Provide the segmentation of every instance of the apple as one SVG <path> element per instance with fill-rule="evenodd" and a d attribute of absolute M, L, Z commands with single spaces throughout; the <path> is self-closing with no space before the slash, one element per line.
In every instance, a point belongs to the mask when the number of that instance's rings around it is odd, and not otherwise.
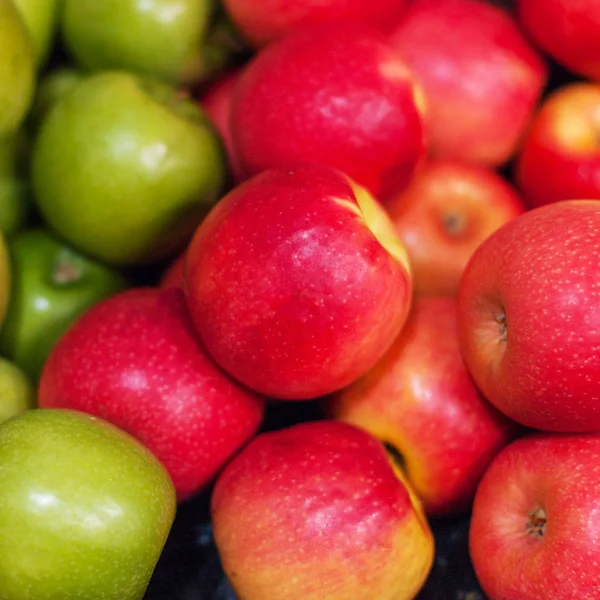
<path fill-rule="evenodd" d="M 32 408 L 36 405 L 36 401 L 35 390 L 32 384 L 22 370 L 13 363 L 4 358 L 0 358 L 0 424 L 15 416 L 20 414 Z"/>
<path fill-rule="evenodd" d="M 24 227 L 29 219 L 31 212 L 32 202 L 30 185 L 28 175 L 28 167 L 29 139 L 23 128 L 16 132 L 0 139 L 0 230 L 4 236 L 8 238 Z"/>
<path fill-rule="evenodd" d="M 286 400 L 308 399 L 329 393 L 350 383 L 371 368 L 393 341 L 405 322 L 412 296 L 412 280 L 407 256 L 383 208 L 370 194 L 339 171 L 320 165 L 300 165 L 293 167 L 265 171 L 230 191 L 214 208 L 198 228 L 188 248 L 184 276 L 184 285 L 193 321 L 209 353 L 222 368 L 239 381 L 265 395 Z"/>
<path fill-rule="evenodd" d="M 0 585 L 0 597 L 4 600 L 56 599 L 83 600 L 141 600 L 173 522 L 176 504 L 172 482 L 160 464 L 150 452 L 124 432 L 103 421 L 78 412 L 57 410 L 31 410 L 0 425 Z"/>
<path fill-rule="evenodd" d="M 201 107 L 213 123 L 220 135 L 225 147 L 232 177 L 234 184 L 242 181 L 244 177 L 233 141 L 233 134 L 231 126 L 231 109 L 234 91 L 242 72 L 242 67 L 229 71 L 214 79 L 210 83 L 203 91 L 199 99 Z"/>
<path fill-rule="evenodd" d="M 185 265 L 185 252 L 183 252 L 172 261 L 161 275 L 159 282 L 159 287 L 164 290 L 174 287 L 183 288 L 183 281 Z"/>
<path fill-rule="evenodd" d="M 461 275 L 472 253 L 487 237 L 501 226 L 524 212 L 524 206 L 512 185 L 495 172 L 487 168 L 454 161 L 430 160 L 419 169 L 409 187 L 386 201 L 385 206 L 408 253 L 412 267 L 415 292 L 420 295 L 441 295 L 453 297 L 457 295 Z"/>
<path fill-rule="evenodd" d="M 246 67 L 236 87 L 232 105 L 232 123 L 234 142 L 244 175 L 253 175 L 270 168 L 284 167 L 300 162 L 318 163 L 339 169 L 380 199 L 406 185 L 425 152 L 424 134 L 419 93 L 411 73 L 383 35 L 358 25 L 317 26 L 293 33 L 263 49 Z"/>
<path fill-rule="evenodd" d="M 9 301 L 14 285 L 13 280 L 15 276 L 14 270 L 11 266 L 5 237 L 0 231 L 0 329 L 3 325 L 6 317 Z"/>
<path fill-rule="evenodd" d="M 494 167 L 505 164 L 514 154 L 545 86 L 548 70 L 544 61 L 523 36 L 515 20 L 502 8 L 481 0 L 414 0 L 391 35 L 391 42 L 412 70 L 423 89 L 428 109 L 429 154 L 437 158 L 465 161 L 483 166 Z"/>
<path fill-rule="evenodd" d="M 44 362 L 59 338 L 80 315 L 97 302 L 125 288 L 129 284 L 122 275 L 103 264 L 79 253 L 44 229 L 31 229 L 18 233 L 9 242 L 9 251 L 12 268 L 12 284 L 5 325 L 0 332 L 0 352 L 15 362 L 33 380 L 37 382 Z"/>
<path fill-rule="evenodd" d="M 194 103 L 178 94 L 175 89 L 122 72 L 108 71 L 87 77 L 61 99 L 47 115 L 41 126 L 32 150 L 32 182 L 37 202 L 43 217 L 56 232 L 81 251 L 113 264 L 135 264 L 152 262 L 170 255 L 183 247 L 208 209 L 217 200 L 224 182 L 224 157 L 220 141 L 208 119 Z"/>
<path fill-rule="evenodd" d="M 600 84 L 584 82 L 563 85 L 546 97 L 524 140 L 516 162 L 514 175 L 528 207 L 535 207 L 562 200 L 579 199 L 600 199 L 600 150 L 597 146 L 597 132 L 600 126 Z"/>
<path fill-rule="evenodd" d="M 379 0 L 375 4 L 369 0 L 301 0 L 293 2 L 286 2 L 282 0 L 223 0 L 226 10 L 242 35 L 255 47 L 262 47 L 275 40 L 303 28 L 323 24 L 354 23 L 367 25 L 384 31 L 389 30 L 405 8 L 408 0 Z"/>
<path fill-rule="evenodd" d="M 600 8 L 596 0 L 517 0 L 516 5 L 519 22 L 524 30 L 540 48 L 559 63 L 583 77 L 600 81 Z"/>
<path fill-rule="evenodd" d="M 505 446 L 515 433 L 514 425 L 481 397 L 463 362 L 459 347 L 456 323 L 457 303 L 453 298 L 423 298 L 415 300 L 408 322 L 387 353 L 369 373 L 333 396 L 328 402 L 328 412 L 334 418 L 365 429 L 393 448 L 402 460 L 407 477 L 412 487 L 421 500 L 428 515 L 438 516 L 468 512 L 480 479 L 494 456 Z"/>
<path fill-rule="evenodd" d="M 469 536 L 470 554 L 478 579 L 490 600 L 538 600 L 545 597 L 553 600 L 594 599 L 600 586 L 600 574 L 597 567 L 597 541 L 600 531 L 595 516 L 599 502 L 600 476 L 597 465 L 600 448 L 600 435 L 596 433 L 582 434 L 539 433 L 522 438 L 504 449 L 488 469 L 478 489 L 474 504 Z"/>
<path fill-rule="evenodd" d="M 0 139 L 16 131 L 25 117 L 33 99 L 35 84 L 35 50 L 27 28 L 15 6 L 12 0 L 0 0 Z"/>
<path fill-rule="evenodd" d="M 476 383 L 486 398 L 509 417 L 528 427 L 550 431 L 577 432 L 600 430 L 600 380 L 597 376 L 600 365 L 600 293 L 598 289 L 598 249 L 600 245 L 600 200 L 574 200 L 554 203 L 528 211 L 490 236 L 474 253 L 461 279 L 458 316 L 461 350 L 466 364 Z"/>
<path fill-rule="evenodd" d="M 408 600 L 414 598 L 432 566 L 434 541 L 417 500 L 396 475 L 382 444 L 369 434 L 355 427 L 335 421 L 317 421 L 259 435 L 229 463 L 217 481 L 212 497 L 211 511 L 216 545 L 226 574 L 240 600 L 345 600 L 353 598 Z"/>
<path fill-rule="evenodd" d="M 116 69 L 129 71 L 159 79 L 174 85 L 188 85 L 207 78 L 228 59 L 230 40 L 214 40 L 213 29 L 220 26 L 215 0 L 166 0 L 146 2 L 135 0 L 64 0 L 61 25 L 66 48 L 80 67 L 92 71 Z"/>
<path fill-rule="evenodd" d="M 76 409 L 105 419 L 133 435 L 155 454 L 170 474 L 181 502 L 208 485 L 231 456 L 257 432 L 265 410 L 263 399 L 232 381 L 215 365 L 200 343 L 189 318 L 182 290 L 174 288 L 162 293 L 155 289 L 145 288 L 126 291 L 98 304 L 81 317 L 58 342 L 46 362 L 38 390 L 39 407 Z"/>
<path fill-rule="evenodd" d="M 15 6 L 19 12 L 29 32 L 35 47 L 36 55 L 36 62 L 39 69 L 44 66 L 52 49 L 58 25 L 59 13 L 63 0 L 12 0 Z"/>
<path fill-rule="evenodd" d="M 54 68 L 41 76 L 38 82 L 34 103 L 31 112 L 29 120 L 34 131 L 38 129 L 50 110 L 67 94 L 77 86 L 86 77 L 85 73 L 70 66 L 62 66 L 58 68 Z"/>

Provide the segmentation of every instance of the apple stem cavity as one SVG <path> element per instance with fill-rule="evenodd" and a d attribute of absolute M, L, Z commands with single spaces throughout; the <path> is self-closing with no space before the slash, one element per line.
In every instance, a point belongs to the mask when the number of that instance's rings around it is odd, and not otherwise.
<path fill-rule="evenodd" d="M 544 538 L 547 519 L 546 511 L 541 507 L 537 507 L 528 513 L 529 518 L 526 525 L 526 530 L 529 535 L 536 538 Z"/>
<path fill-rule="evenodd" d="M 454 212 L 447 212 L 442 216 L 444 230 L 452 237 L 459 237 L 465 232 L 466 228 L 466 220 L 464 215 L 460 213 Z"/>
<path fill-rule="evenodd" d="M 54 284 L 61 285 L 67 285 L 79 281 L 82 276 L 82 262 L 80 258 L 68 250 L 63 250 L 58 255 L 54 263 L 51 276 Z"/>
<path fill-rule="evenodd" d="M 495 321 L 499 324 L 499 333 L 500 337 L 499 339 L 499 343 L 505 343 L 507 340 L 507 321 L 505 312 L 501 312 L 499 313 L 493 313 L 493 317 Z"/>

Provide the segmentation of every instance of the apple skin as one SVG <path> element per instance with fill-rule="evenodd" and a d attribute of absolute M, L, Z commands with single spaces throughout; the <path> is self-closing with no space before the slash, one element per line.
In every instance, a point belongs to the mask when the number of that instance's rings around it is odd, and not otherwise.
<path fill-rule="evenodd" d="M 159 289 L 166 290 L 173 287 L 183 288 L 183 281 L 185 265 L 185 252 L 183 252 L 171 262 L 162 274 L 159 281 Z"/>
<path fill-rule="evenodd" d="M 397 20 L 407 4 L 407 0 L 380 0 L 375 4 L 367 0 L 301 0 L 297 2 L 288 2 L 284 0 L 224 0 L 224 5 L 230 17 L 244 37 L 255 47 L 262 47 L 297 30 L 323 24 L 354 23 L 366 25 L 385 31 L 389 30 Z"/>
<path fill-rule="evenodd" d="M 496 167 L 506 163 L 514 154 L 541 95 L 547 79 L 548 69 L 544 61 L 523 36 L 514 19 L 504 9 L 480 0 L 414 0 L 391 35 L 391 42 L 412 70 L 423 89 L 428 109 L 429 154 L 437 158 L 465 161 L 483 166 Z"/>
<path fill-rule="evenodd" d="M 234 91 L 242 72 L 242 67 L 228 72 L 213 80 L 203 91 L 199 99 L 200 105 L 204 112 L 211 120 L 221 137 L 226 151 L 233 183 L 240 183 L 244 178 L 233 140 L 233 133 L 231 127 L 231 110 Z"/>
<path fill-rule="evenodd" d="M 359 428 L 333 421 L 317 421 L 259 435 L 228 465 L 217 481 L 212 497 L 212 519 L 216 544 L 226 573 L 240 600 L 349 600 L 357 598 L 407 600 L 413 598 L 423 584 L 432 564 L 434 543 L 429 527 L 416 500 L 396 475 L 382 444 Z"/>
<path fill-rule="evenodd" d="M 70 408 L 98 416 L 129 432 L 153 452 L 168 470 L 181 502 L 207 486 L 228 459 L 257 432 L 264 413 L 264 399 L 236 384 L 217 368 L 198 340 L 188 314 L 183 293 L 179 288 L 165 291 L 145 288 L 126 291 L 98 304 L 75 323 L 56 345 L 46 363 L 38 390 L 39 406 L 47 408 Z"/>
<path fill-rule="evenodd" d="M 15 416 L 35 407 L 36 403 L 36 396 L 34 387 L 25 374 L 18 366 L 4 358 L 0 357 L 0 424 Z"/>
<path fill-rule="evenodd" d="M 75 411 L 51 410 L 31 410 L 0 425 L 0 596 L 4 600 L 48 600 L 52 599 L 87 600 L 98 598 L 105 600 L 141 600 L 161 552 L 174 519 L 176 503 L 172 482 L 155 457 L 129 435 L 105 422 Z"/>
<path fill-rule="evenodd" d="M 430 160 L 421 167 L 408 188 L 386 201 L 385 206 L 409 255 L 412 269 L 415 293 L 422 295 L 441 295 L 455 297 L 458 293 L 460 278 L 470 257 L 479 244 L 501 226 L 524 212 L 524 206 L 512 185 L 490 169 L 453 161 Z"/>
<path fill-rule="evenodd" d="M 600 381 L 597 376 L 600 365 L 600 322 L 597 317 L 600 298 L 598 283 L 598 248 L 600 244 L 600 201 L 561 201 L 528 211 L 493 234 L 474 253 L 463 275 L 459 292 L 459 331 L 461 350 L 468 369 L 485 397 L 509 417 L 526 426 L 549 431 L 576 432 L 600 430 Z"/>
<path fill-rule="evenodd" d="M 482 398 L 470 377 L 460 353 L 456 323 L 457 303 L 453 298 L 422 298 L 415 299 L 407 324 L 386 354 L 369 373 L 332 397 L 328 403 L 328 412 L 333 418 L 361 427 L 393 447 L 402 458 L 405 472 L 412 487 L 421 500 L 428 515 L 439 516 L 468 512 L 479 480 L 492 459 L 514 435 L 517 427 Z"/>
<path fill-rule="evenodd" d="M 580 76 L 600 81 L 600 9 L 596 0 L 517 0 L 516 5 L 519 22 L 523 29 L 540 48 L 558 62 Z"/>
<path fill-rule="evenodd" d="M 506 447 L 496 458 L 484 476 L 476 494 L 470 528 L 470 554 L 478 579 L 490 600 L 538 600 L 542 598 L 596 600 L 600 587 L 600 573 L 597 567 L 597 541 L 600 531 L 596 516 L 599 501 L 600 475 L 597 466 L 600 449 L 600 436 L 596 433 L 578 434 L 539 433 L 522 438 Z"/>
<path fill-rule="evenodd" d="M 425 136 L 419 94 L 410 71 L 381 34 L 361 26 L 339 25 L 316 27 L 294 33 L 267 46 L 247 65 L 235 91 L 232 108 L 232 126 L 235 145 L 244 174 L 250 176 L 270 168 L 283 167 L 300 162 L 318 163 L 340 169 L 381 200 L 405 186 L 425 153 Z"/>
<path fill-rule="evenodd" d="M 412 280 L 407 256 L 383 208 L 363 189 L 338 170 L 316 165 L 299 165 L 292 168 L 267 170 L 230 191 L 213 209 L 199 227 L 188 248 L 183 281 L 193 321 L 209 353 L 222 368 L 239 381 L 265 395 L 285 400 L 303 400 L 329 393 L 350 383 L 371 368 L 392 342 L 406 320 L 412 296 Z"/>
<path fill-rule="evenodd" d="M 37 203 L 44 218 L 51 227 L 78 249 L 112 264 L 136 264 L 154 262 L 182 248 L 210 207 L 217 200 L 225 181 L 224 155 L 220 140 L 209 120 L 194 103 L 180 96 L 176 90 L 123 72 L 106 71 L 86 78 L 69 91 L 50 111 L 43 122 L 33 147 L 32 160 L 32 180 Z"/>
<path fill-rule="evenodd" d="M 35 49 L 25 24 L 15 6 L 11 0 L 0 0 L 0 139 L 15 132 L 24 119 L 33 100 L 35 85 Z"/>
<path fill-rule="evenodd" d="M 64 0 L 12 0 L 15 6 L 19 12 L 30 34 L 35 47 L 36 55 L 36 61 L 38 69 L 45 65 L 49 54 L 53 46 L 58 24 L 59 11 Z"/>
<path fill-rule="evenodd" d="M 112 69 L 124 70 L 162 80 L 173 85 L 187 85 L 201 80 L 211 75 L 215 66 L 220 66 L 221 57 L 215 55 L 210 46 L 210 30 L 217 3 L 213 0 L 164 0 L 149 3 L 136 0 L 64 0 L 61 22 L 62 32 L 66 47 L 78 65 L 87 70 L 94 71 Z M 217 58 L 217 65 L 212 64 L 213 58 Z"/>
<path fill-rule="evenodd" d="M 580 82 L 566 85 L 557 89 L 546 98 L 535 117 L 524 140 L 515 165 L 515 179 L 528 206 L 535 207 L 562 200 L 577 199 L 600 199 L 600 151 L 597 145 L 597 133 L 600 126 L 600 84 Z"/>

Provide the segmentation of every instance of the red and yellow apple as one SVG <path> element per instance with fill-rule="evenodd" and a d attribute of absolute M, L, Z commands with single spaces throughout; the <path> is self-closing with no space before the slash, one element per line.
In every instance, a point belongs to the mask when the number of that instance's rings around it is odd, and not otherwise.
<path fill-rule="evenodd" d="M 317 421 L 258 435 L 227 466 L 217 481 L 212 498 L 212 518 L 215 540 L 225 570 L 239 600 L 348 600 L 367 597 L 371 600 L 411 600 L 422 586 L 432 565 L 434 544 L 428 524 L 415 497 L 396 475 L 382 444 L 366 432 L 346 424 L 333 421 Z"/>
<path fill-rule="evenodd" d="M 581 76 L 600 81 L 600 6 L 596 0 L 517 0 L 517 12 L 519 21 L 524 30 L 540 48 L 561 64 Z"/>
<path fill-rule="evenodd" d="M 462 272 L 475 249 L 492 233 L 504 224 L 522 214 L 524 207 L 512 185 L 490 169 L 452 161 L 432 160 L 423 165 L 407 189 L 386 201 L 385 206 L 408 253 L 413 271 L 414 290 L 417 294 L 456 296 Z"/>
<path fill-rule="evenodd" d="M 512 157 L 542 93 L 547 77 L 547 65 L 524 37 L 514 19 L 504 9 L 482 0 L 413 0 L 392 34 L 392 43 L 413 71 L 424 91 L 428 110 L 428 129 L 431 155 L 438 158 L 460 160 L 491 167 L 502 165 Z"/>
<path fill-rule="evenodd" d="M 550 431 L 576 432 L 600 430 L 600 285 L 599 281 L 600 201 L 592 200 L 558 202 L 531 210 L 505 225 L 485 241 L 473 255 L 463 275 L 459 292 L 459 335 L 463 357 L 477 385 L 488 400 L 508 416 L 528 427 Z"/>
<path fill-rule="evenodd" d="M 596 600 L 600 588 L 600 572 L 597 561 L 600 524 L 596 518 L 600 499 L 600 472 L 597 465 L 600 452 L 600 434 L 575 434 L 539 433 L 518 440 L 503 450 L 488 469 L 478 489 L 474 503 L 469 538 L 470 554 L 478 579 L 490 600 L 574 600 Z"/>
<path fill-rule="evenodd" d="M 291 2 L 284 0 L 224 0 L 224 5 L 230 17 L 244 37 L 255 47 L 261 47 L 300 29 L 323 24 L 353 23 L 366 25 L 385 31 L 390 29 L 403 11 L 408 0 L 378 0 L 375 4 L 370 0 L 297 0 Z"/>
<path fill-rule="evenodd" d="M 406 252 L 383 208 L 371 195 L 338 170 L 316 165 L 300 165 L 292 168 L 268 170 L 241 184 L 220 200 L 200 225 L 187 251 L 184 284 L 192 317 L 207 350 L 224 370 L 247 386 L 266 395 L 282 399 L 297 400 L 313 398 L 340 389 L 369 370 L 391 344 L 406 320 L 412 296 L 412 279 Z"/>
<path fill-rule="evenodd" d="M 188 314 L 182 289 L 173 288 L 164 291 L 139 288 L 118 294 L 95 306 L 79 319 L 58 342 L 45 365 L 39 388 L 39 406 L 46 408 L 65 408 L 77 410 L 101 417 L 133 435 L 156 455 L 171 476 L 180 501 L 188 498 L 208 485 L 223 466 L 258 430 L 264 413 L 264 399 L 235 383 L 214 364 L 199 341 Z"/>
<path fill-rule="evenodd" d="M 570 83 L 557 89 L 545 99 L 526 136 L 516 162 L 515 178 L 526 202 L 531 208 L 562 200 L 577 199 L 600 199 L 600 149 L 598 142 L 600 131 L 600 84 L 586 82 Z"/>
<path fill-rule="evenodd" d="M 428 514 L 437 516 L 468 511 L 480 479 L 492 459 L 508 442 L 516 429 L 512 423 L 483 399 L 471 379 L 460 354 L 456 323 L 456 301 L 451 298 L 419 298 L 415 302 L 407 324 L 387 353 L 367 375 L 333 396 L 327 405 L 332 417 L 365 429 L 393 448 L 402 458 L 407 477 L 412 487 L 421 499 Z"/>
<path fill-rule="evenodd" d="M 425 136 L 423 127 L 421 98 L 410 71 L 382 34 L 359 25 L 347 25 L 314 27 L 294 33 L 265 47 L 246 67 L 236 87 L 232 107 L 232 125 L 235 148 L 245 175 L 253 175 L 270 168 L 284 167 L 301 162 L 317 163 L 340 169 L 381 200 L 405 186 L 425 153 Z"/>

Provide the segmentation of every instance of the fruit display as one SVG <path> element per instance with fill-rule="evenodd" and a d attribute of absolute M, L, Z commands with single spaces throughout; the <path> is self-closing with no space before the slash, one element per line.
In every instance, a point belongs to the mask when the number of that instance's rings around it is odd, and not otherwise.
<path fill-rule="evenodd" d="M 599 600 L 600 535 L 594 518 L 600 503 L 600 99 L 600 8 L 594 0 L 0 0 L 0 600 Z"/>

